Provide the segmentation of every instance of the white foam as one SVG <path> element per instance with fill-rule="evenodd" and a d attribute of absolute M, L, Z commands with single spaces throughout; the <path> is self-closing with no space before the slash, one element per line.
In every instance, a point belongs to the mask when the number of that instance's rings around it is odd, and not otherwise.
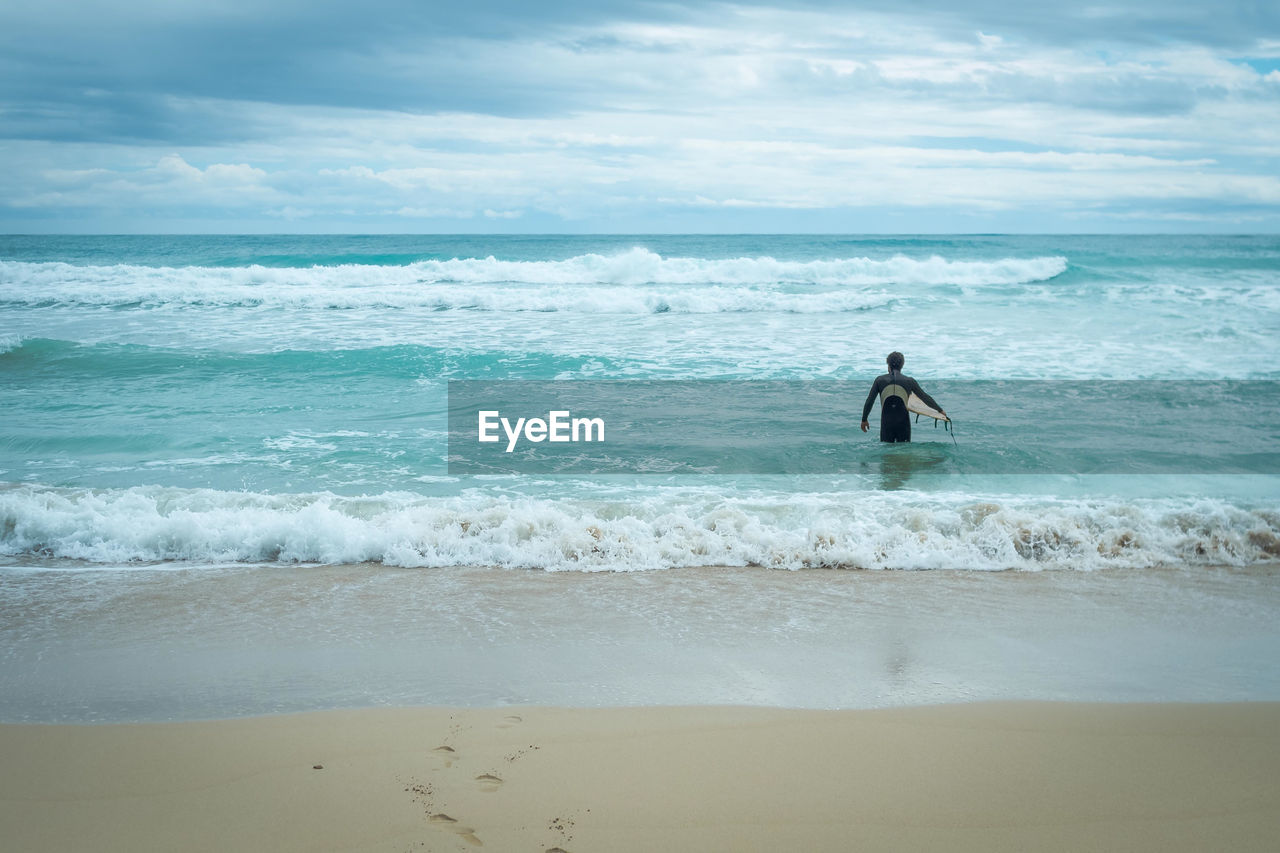
<path fill-rule="evenodd" d="M 625 571 L 699 565 L 758 565 L 781 568 L 838 567 L 913 569 L 1095 569 L 1197 564 L 1248 564 L 1280 556 L 1280 513 L 1206 499 L 1110 501 L 875 492 L 727 495 L 708 490 L 656 490 L 611 500 L 517 498 L 476 493 L 435 499 L 401 492 L 355 498 L 327 494 L 280 495 L 147 486 L 112 490 L 63 489 L 21 484 L 0 491 L 0 554 L 118 563 L 145 561 L 353 563 L 371 561 L 400 566 L 488 565 L 586 571 Z"/>
<path fill-rule="evenodd" d="M 889 285 L 1008 284 L 1048 280 L 1064 272 L 1067 264 L 1063 257 L 1008 258 L 992 261 L 952 261 L 937 256 L 920 260 L 897 256 L 884 260 L 860 258 L 798 262 L 763 257 L 727 259 L 665 258 L 642 248 L 610 256 L 590 254 L 559 261 L 504 261 L 493 258 L 426 261 L 400 266 L 344 265 L 303 268 L 98 266 L 0 261 L 0 301 L 14 304 L 278 306 L 312 308 L 414 307 L 447 310 L 513 311 L 580 311 L 594 313 L 708 313 L 750 311 L 813 312 L 864 310 L 888 304 L 894 296 L 882 290 L 865 290 Z M 804 286 L 842 289 L 806 292 Z"/>

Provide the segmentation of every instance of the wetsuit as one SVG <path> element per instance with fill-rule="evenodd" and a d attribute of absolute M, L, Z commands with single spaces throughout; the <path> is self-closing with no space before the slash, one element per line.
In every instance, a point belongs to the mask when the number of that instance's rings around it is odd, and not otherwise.
<path fill-rule="evenodd" d="M 911 392 L 932 408 L 942 411 L 941 407 L 927 394 L 920 387 L 916 380 L 896 370 L 876 378 L 864 405 L 862 420 L 867 421 L 876 397 L 881 398 L 882 408 L 879 439 L 883 442 L 909 442 L 911 438 L 911 424 L 907 407 L 907 400 Z"/>

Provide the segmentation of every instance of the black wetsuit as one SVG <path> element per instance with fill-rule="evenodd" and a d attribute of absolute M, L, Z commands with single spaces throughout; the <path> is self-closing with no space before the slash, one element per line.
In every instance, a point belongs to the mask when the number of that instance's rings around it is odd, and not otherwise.
<path fill-rule="evenodd" d="M 880 429 L 880 441 L 885 442 L 909 442 L 911 438 L 911 423 L 906 404 L 906 397 L 913 393 L 932 408 L 942 411 L 941 407 L 926 393 L 920 387 L 916 380 L 897 371 L 891 371 L 876 378 L 864 405 L 862 420 L 867 421 L 875 400 L 890 386 L 897 386 L 894 391 L 901 390 L 902 394 L 892 393 L 882 397 L 882 411 Z"/>

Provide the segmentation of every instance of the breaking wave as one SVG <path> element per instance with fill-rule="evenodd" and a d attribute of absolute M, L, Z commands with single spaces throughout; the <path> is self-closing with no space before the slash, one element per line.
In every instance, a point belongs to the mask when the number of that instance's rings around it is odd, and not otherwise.
<path fill-rule="evenodd" d="M 302 268 L 226 267 L 78 266 L 60 262 L 0 262 L 0 302 L 20 305 L 158 306 L 162 305 L 271 306 L 313 308 L 410 307 L 444 310 L 518 311 L 588 311 L 594 313 L 818 312 L 864 310 L 888 304 L 895 297 L 883 291 L 859 289 L 903 285 L 1006 285 L 1050 280 L 1068 269 L 1064 257 L 1007 258 L 993 261 L 966 261 L 898 256 L 883 260 L 861 258 L 788 262 L 767 257 L 723 259 L 664 257 L 640 248 L 613 255 L 588 254 L 558 261 L 505 261 L 494 258 L 421 261 L 405 265 L 339 265 Z"/>
<path fill-rule="evenodd" d="M 72 560 L 115 565 L 157 561 L 276 563 L 380 563 L 400 567 L 492 566 L 580 571 L 625 571 L 707 565 L 754 565 L 778 568 L 957 569 L 1015 570 L 1134 568 L 1189 565 L 1245 565 L 1280 558 L 1280 514 L 1210 499 L 1188 498 L 1138 501 L 987 497 L 893 493 L 781 494 L 731 497 L 711 491 L 651 492 L 614 501 L 515 497 L 469 494 L 441 499 L 399 492 L 367 497 L 343 497 L 327 493 L 285 495 L 147 486 L 102 491 L 17 484 L 0 491 L 0 553 L 11 557 Z"/>

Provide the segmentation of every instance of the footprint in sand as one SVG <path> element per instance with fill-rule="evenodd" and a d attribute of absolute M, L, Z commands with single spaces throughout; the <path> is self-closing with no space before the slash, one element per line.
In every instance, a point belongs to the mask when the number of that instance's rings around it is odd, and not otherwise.
<path fill-rule="evenodd" d="M 446 814 L 440 813 L 428 816 L 429 822 L 456 834 L 466 842 L 475 846 L 483 846 L 483 842 L 476 836 L 473 828 L 462 825 L 455 819 Z"/>
<path fill-rule="evenodd" d="M 572 817 L 566 816 L 561 816 L 550 820 L 547 828 L 556 832 L 559 836 L 559 841 L 566 844 L 573 842 L 573 828 L 575 825 L 575 821 Z M 554 846 L 546 851 L 546 853 L 553 853 L 558 850 L 561 853 L 568 853 L 563 847 Z"/>
<path fill-rule="evenodd" d="M 510 715 L 504 717 L 497 727 L 500 728 L 509 728 L 521 723 L 523 720 L 521 716 L 515 715 Z"/>
<path fill-rule="evenodd" d="M 452 767 L 453 761 L 458 757 L 456 752 L 451 746 L 443 745 L 434 749 L 432 753 L 444 760 L 444 766 L 447 768 Z"/>
<path fill-rule="evenodd" d="M 504 780 L 494 774 L 486 773 L 475 777 L 475 780 L 480 790 L 486 792 L 494 792 L 503 784 Z"/>

